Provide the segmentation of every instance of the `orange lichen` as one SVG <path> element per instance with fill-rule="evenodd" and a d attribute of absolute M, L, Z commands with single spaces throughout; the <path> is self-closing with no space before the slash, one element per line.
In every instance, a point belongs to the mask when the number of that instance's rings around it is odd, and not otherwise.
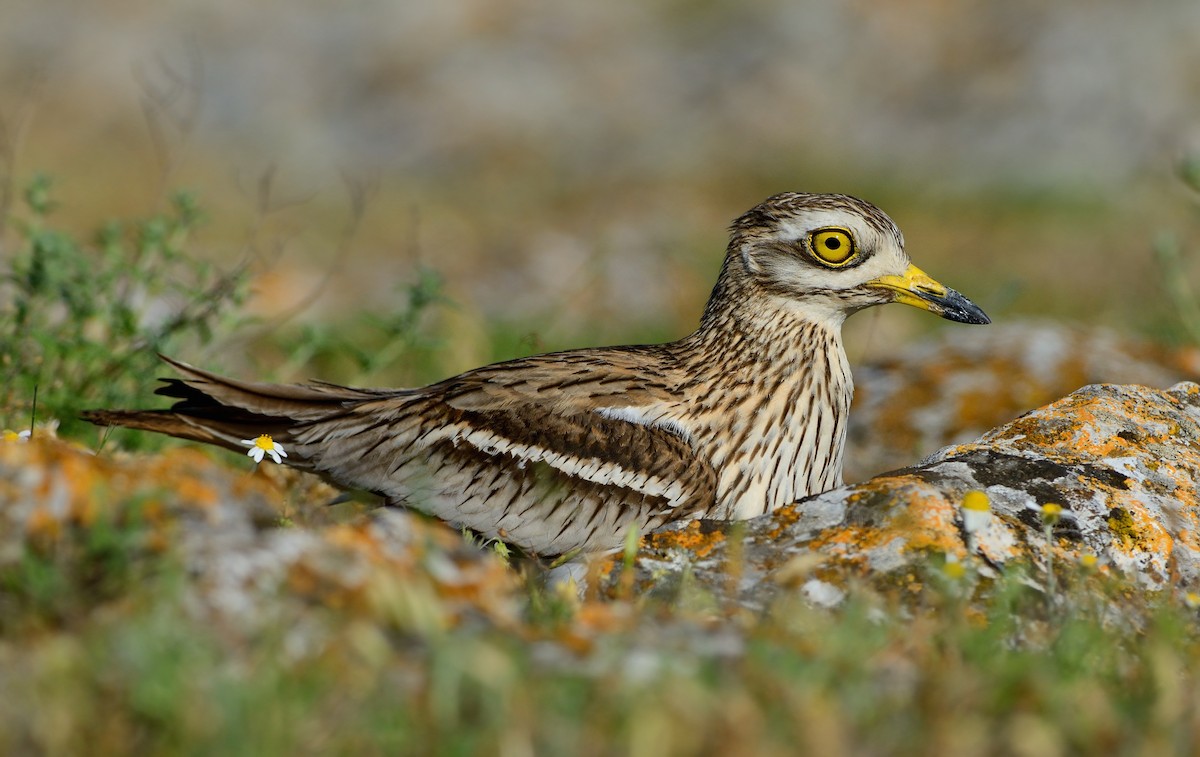
<path fill-rule="evenodd" d="M 906 537 L 906 548 L 912 550 L 934 550 L 949 554 L 965 551 L 954 524 L 955 506 L 938 493 L 934 492 L 923 493 L 911 492 L 906 510 L 897 520 L 898 531 Z"/>
<path fill-rule="evenodd" d="M 809 544 L 809 548 L 822 548 L 834 545 L 862 545 L 865 540 L 865 535 L 876 530 L 857 526 L 834 526 L 822 530 Z"/>
<path fill-rule="evenodd" d="M 592 561 L 589 565 L 589 585 L 593 585 L 607 580 L 624 558 L 620 555 L 613 554 L 600 557 Z"/>
<path fill-rule="evenodd" d="M 1200 551 L 1200 540 L 1197 539 L 1197 534 L 1195 529 L 1180 529 L 1176 534 L 1176 539 L 1179 544 L 1185 546 L 1190 549 L 1196 551 Z"/>
<path fill-rule="evenodd" d="M 677 530 L 665 531 L 649 535 L 644 539 L 648 548 L 657 550 L 682 549 L 701 559 L 707 557 L 719 546 L 725 543 L 726 539 L 725 534 L 720 530 L 703 531 L 701 521 L 692 521 L 682 528 Z"/>
<path fill-rule="evenodd" d="M 772 530 L 767 533 L 767 537 L 770 541 L 779 538 L 786 529 L 798 521 L 801 516 L 796 504 L 792 503 L 784 506 L 774 511 L 772 515 L 772 520 L 775 526 Z"/>
<path fill-rule="evenodd" d="M 837 552 L 866 554 L 889 546 L 898 539 L 902 541 L 904 550 L 925 550 L 957 554 L 966 552 L 954 525 L 955 507 L 938 492 L 914 477 L 904 476 L 892 476 L 875 479 L 849 497 L 849 505 L 863 507 L 883 496 L 893 507 L 874 525 L 858 524 L 832 527 L 824 530 L 809 544 L 813 548 L 833 547 Z"/>

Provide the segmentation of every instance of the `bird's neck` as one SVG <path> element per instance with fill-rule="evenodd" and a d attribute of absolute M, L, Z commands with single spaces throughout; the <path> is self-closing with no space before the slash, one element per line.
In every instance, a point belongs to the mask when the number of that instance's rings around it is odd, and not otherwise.
<path fill-rule="evenodd" d="M 825 308 L 814 302 L 805 302 L 764 291 L 743 278 L 729 275 L 724 270 L 703 314 L 699 328 L 680 342 L 681 352 L 694 357 L 700 363 L 691 363 L 691 367 L 702 372 L 712 367 L 712 355 L 722 355 L 747 367 L 767 368 L 781 379 L 802 368 L 821 352 L 828 352 L 835 362 L 845 362 L 841 331 L 846 315 L 840 308 Z"/>
<path fill-rule="evenodd" d="M 743 291 L 715 291 L 697 331 L 675 345 L 679 359 L 696 382 L 700 402 L 688 424 L 720 473 L 716 509 L 709 517 L 742 519 L 770 512 L 797 499 L 840 485 L 846 425 L 853 385 L 841 338 L 842 318 L 802 310 L 765 292 Z"/>

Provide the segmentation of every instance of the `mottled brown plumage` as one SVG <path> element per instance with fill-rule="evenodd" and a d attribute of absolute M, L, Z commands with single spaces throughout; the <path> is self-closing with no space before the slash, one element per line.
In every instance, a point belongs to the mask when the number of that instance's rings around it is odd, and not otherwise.
<path fill-rule="evenodd" d="M 322 475 L 344 487 L 376 492 L 390 504 L 412 507 L 541 556 L 617 549 L 631 525 L 645 532 L 672 521 L 697 518 L 738 519 L 766 513 L 802 497 L 839 485 L 852 381 L 839 333 L 844 317 L 858 309 L 895 300 L 915 305 L 960 322 L 987 323 L 981 310 L 910 265 L 897 227 L 877 207 L 848 196 L 790 193 L 773 196 L 735 221 L 723 268 L 696 332 L 668 344 L 589 349 L 529 357 L 480 368 L 419 389 L 357 389 L 320 383 L 285 386 L 231 380 L 166 358 L 182 375 L 158 391 L 178 401 L 167 411 L 91 411 L 84 416 L 95 423 L 145 429 L 242 450 L 242 439 L 268 433 L 288 451 L 287 463 Z"/>

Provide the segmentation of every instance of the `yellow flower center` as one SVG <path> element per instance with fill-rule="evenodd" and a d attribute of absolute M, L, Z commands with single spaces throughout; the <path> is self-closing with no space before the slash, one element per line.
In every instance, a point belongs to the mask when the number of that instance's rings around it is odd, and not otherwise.
<path fill-rule="evenodd" d="M 1051 527 L 1059 522 L 1061 515 L 1063 511 L 1063 507 L 1059 504 L 1053 503 L 1047 503 L 1041 506 L 1042 518 L 1042 523 L 1048 527 Z"/>
<path fill-rule="evenodd" d="M 943 566 L 943 571 L 946 576 L 952 579 L 959 579 L 964 577 L 966 573 L 965 567 L 961 563 L 956 560 L 952 561 L 947 560 Z"/>
<path fill-rule="evenodd" d="M 982 491 L 974 490 L 966 493 L 962 503 L 962 508 L 968 510 L 986 512 L 990 510 L 990 502 L 987 494 Z"/>
<path fill-rule="evenodd" d="M 3 440 L 8 442 L 17 441 L 21 438 L 18 433 L 11 430 L 5 430 L 2 435 Z"/>
<path fill-rule="evenodd" d="M 274 443 L 272 437 L 266 434 L 263 434 L 256 438 L 254 442 L 254 446 L 265 451 L 271 451 L 274 447 Z"/>

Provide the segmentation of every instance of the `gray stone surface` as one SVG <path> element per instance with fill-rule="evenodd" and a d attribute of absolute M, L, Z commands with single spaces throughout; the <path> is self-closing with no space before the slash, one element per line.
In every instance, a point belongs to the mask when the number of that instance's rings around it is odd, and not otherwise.
<path fill-rule="evenodd" d="M 836 590 L 856 578 L 893 574 L 947 559 L 988 573 L 1012 563 L 1082 565 L 1123 573 L 1148 589 L 1188 589 L 1200 583 L 1200 385 L 1182 382 L 1164 391 L 1136 385 L 1090 385 L 966 443 L 940 450 L 921 463 L 810 498 L 773 514 L 731 527 L 696 524 L 653 536 L 638 563 L 646 578 L 662 585 L 671 571 L 754 608 L 765 604 L 784 587 L 795 586 L 817 605 L 830 602 Z M 985 493 L 991 507 L 982 524 L 967 528 L 961 504 L 972 490 Z"/>

